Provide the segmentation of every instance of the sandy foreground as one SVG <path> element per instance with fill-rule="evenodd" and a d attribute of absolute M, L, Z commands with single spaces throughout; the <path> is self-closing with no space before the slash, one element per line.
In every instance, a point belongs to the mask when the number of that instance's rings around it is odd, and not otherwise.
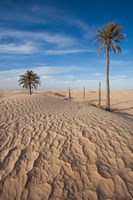
<path fill-rule="evenodd" d="M 97 91 L 87 91 L 85 100 L 83 98 L 82 91 L 72 91 L 73 100 L 68 100 L 68 91 L 56 91 L 48 92 L 36 91 L 31 97 L 27 92 L 9 91 L 0 91 L 0 200 L 63 200 L 133 200 L 133 106 L 133 91 L 115 91 L 111 92 L 112 99 L 111 104 L 112 112 L 108 112 L 103 109 L 90 105 L 91 102 L 97 104 Z M 103 91 L 102 96 L 102 105 L 105 106 L 105 95 Z"/>

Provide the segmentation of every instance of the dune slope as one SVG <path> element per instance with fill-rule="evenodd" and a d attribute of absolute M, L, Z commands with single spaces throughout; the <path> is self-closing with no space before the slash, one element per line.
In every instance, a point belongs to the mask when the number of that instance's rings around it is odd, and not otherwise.
<path fill-rule="evenodd" d="M 0 188 L 0 200 L 27 200 L 46 200 L 48 199 L 53 200 L 64 199 L 68 200 L 73 199 L 80 200 L 84 199 L 95 200 L 129 200 L 133 199 L 133 124 L 128 120 L 100 109 L 90 106 L 85 103 L 74 102 L 60 98 L 38 95 L 28 96 L 30 95 L 17 95 L 12 97 L 2 98 L 0 100 Z"/>

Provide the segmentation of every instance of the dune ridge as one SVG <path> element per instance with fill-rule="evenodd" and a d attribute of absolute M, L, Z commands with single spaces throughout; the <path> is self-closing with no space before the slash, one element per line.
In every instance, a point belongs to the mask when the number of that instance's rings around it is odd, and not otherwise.
<path fill-rule="evenodd" d="M 85 102 L 75 102 L 59 97 L 54 97 L 40 94 L 31 96 L 24 94 L 18 94 L 13 96 L 0 99 L 0 158 L 0 200 L 12 200 L 17 199 L 28 200 L 26 199 L 35 200 L 75 199 L 78 200 L 86 199 L 93 200 L 133 200 L 133 123 L 129 120 L 92 106 Z"/>

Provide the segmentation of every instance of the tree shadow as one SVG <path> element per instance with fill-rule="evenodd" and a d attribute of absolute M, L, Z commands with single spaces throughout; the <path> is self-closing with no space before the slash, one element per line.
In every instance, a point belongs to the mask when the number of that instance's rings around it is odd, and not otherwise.
<path fill-rule="evenodd" d="M 120 111 L 133 109 L 133 107 L 130 107 L 128 108 L 116 109 L 118 108 L 111 109 L 116 112 L 118 111 L 119 112 Z"/>
<path fill-rule="evenodd" d="M 133 120 L 133 115 L 126 112 L 121 112 L 121 111 L 133 109 L 133 107 L 128 107 L 130 108 L 118 109 L 111 108 L 110 112 L 114 114 L 116 114 L 124 118 L 131 120 Z M 97 107 L 106 111 L 106 107 L 101 105 L 100 107 L 99 105 L 94 103 L 95 102 L 90 102 L 90 105 Z"/>
<path fill-rule="evenodd" d="M 120 111 L 124 111 L 128 110 L 133 109 L 133 107 L 129 107 L 131 108 L 117 109 L 111 109 L 111 112 L 115 113 L 113 114 L 118 114 L 120 116 L 128 119 L 133 120 L 133 115 L 126 112 L 122 112 Z"/>
<path fill-rule="evenodd" d="M 94 100 L 89 100 L 90 103 L 98 102 L 100 100 L 98 99 L 92 99 Z M 107 100 L 105 99 L 101 99 L 101 102 Z"/>
<path fill-rule="evenodd" d="M 126 103 L 133 102 L 133 101 L 128 101 L 124 102 L 120 102 L 113 104 L 110 105 L 112 106 L 117 105 L 122 103 Z"/>

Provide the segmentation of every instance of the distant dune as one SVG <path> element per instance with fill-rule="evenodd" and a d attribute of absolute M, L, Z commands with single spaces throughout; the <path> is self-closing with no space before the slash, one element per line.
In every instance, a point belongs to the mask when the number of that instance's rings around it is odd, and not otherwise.
<path fill-rule="evenodd" d="M 113 112 L 109 112 L 89 104 L 97 104 L 98 100 L 98 95 L 97 91 L 86 91 L 86 98 L 83 99 L 82 91 L 71 91 L 72 100 L 68 100 L 68 91 L 36 91 L 30 96 L 28 92 L 20 91 L 0 91 L 0 200 L 66 200 L 132 200 L 133 198 L 133 117 L 133 91 L 111 91 L 111 107 Z M 105 93 L 102 91 L 102 106 L 105 107 Z"/>

